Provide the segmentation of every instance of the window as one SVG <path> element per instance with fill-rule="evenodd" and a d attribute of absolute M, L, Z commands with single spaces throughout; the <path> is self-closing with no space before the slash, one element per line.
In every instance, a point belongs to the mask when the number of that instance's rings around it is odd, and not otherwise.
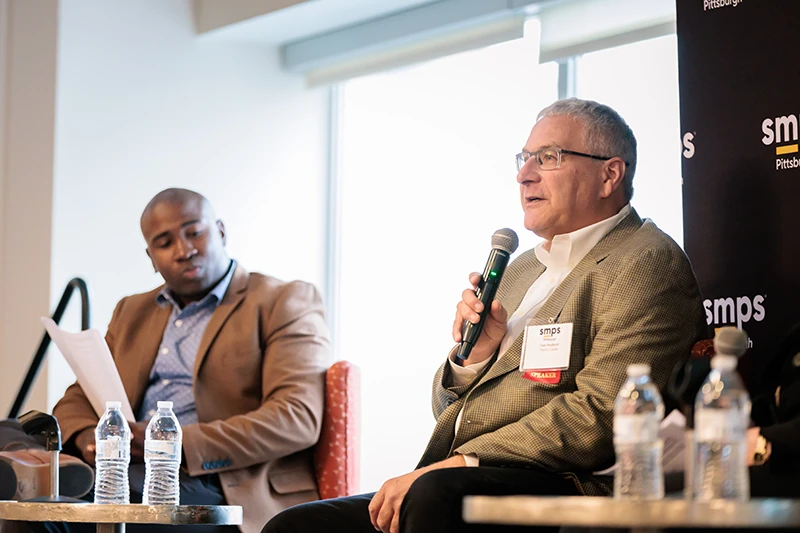
<path fill-rule="evenodd" d="M 412 470 L 422 453 L 434 426 L 430 403 L 432 377 L 453 344 L 451 334 L 455 305 L 468 284 L 468 273 L 482 269 L 489 254 L 492 234 L 499 228 L 512 227 L 521 236 L 523 250 L 539 240 L 523 229 L 514 158 L 526 140 L 538 110 L 557 96 L 557 64 L 538 65 L 537 38 L 526 38 L 460 54 L 407 68 L 348 81 L 342 89 L 341 188 L 341 247 L 338 355 L 357 364 L 362 370 L 362 491 L 377 490 L 386 479 Z"/>

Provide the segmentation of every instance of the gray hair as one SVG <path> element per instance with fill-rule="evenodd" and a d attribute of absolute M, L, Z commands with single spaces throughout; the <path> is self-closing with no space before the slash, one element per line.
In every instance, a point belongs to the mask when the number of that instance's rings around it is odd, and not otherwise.
<path fill-rule="evenodd" d="M 618 156 L 625 161 L 626 166 L 623 183 L 626 200 L 630 201 L 633 195 L 633 182 L 637 161 L 637 144 L 636 139 L 631 129 L 621 116 L 613 109 L 606 105 L 594 101 L 569 98 L 557 101 L 542 110 L 537 117 L 537 121 L 545 117 L 554 116 L 563 116 L 572 118 L 580 122 L 584 127 L 584 140 L 586 144 L 586 149 L 595 155 L 610 157 Z"/>

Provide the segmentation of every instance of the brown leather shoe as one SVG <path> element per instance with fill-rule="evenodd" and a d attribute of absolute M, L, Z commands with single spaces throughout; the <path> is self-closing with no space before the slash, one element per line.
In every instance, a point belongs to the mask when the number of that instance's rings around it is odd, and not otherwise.
<path fill-rule="evenodd" d="M 0 451 L 0 461 L 11 467 L 16 477 L 16 489 L 13 499 L 20 500 L 27 500 L 37 497 L 50 495 L 50 453 L 44 450 L 30 448 L 26 450 L 8 451 Z M 78 498 L 88 493 L 92 488 L 94 481 L 94 470 L 80 459 L 61 453 L 59 459 L 59 495 Z"/>

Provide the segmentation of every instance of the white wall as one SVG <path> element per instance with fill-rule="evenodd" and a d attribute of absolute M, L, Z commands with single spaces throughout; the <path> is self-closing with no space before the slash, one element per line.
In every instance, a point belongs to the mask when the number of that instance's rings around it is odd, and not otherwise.
<path fill-rule="evenodd" d="M 286 279 L 307 279 L 323 290 L 327 93 L 306 90 L 302 79 L 280 71 L 277 50 L 260 45 L 205 42 L 194 36 L 190 0 L 61 0 L 60 17 L 55 174 L 53 206 L 52 305 L 69 279 L 77 275 L 87 280 L 91 297 L 93 326 L 104 331 L 116 302 L 123 295 L 151 289 L 162 281 L 152 272 L 137 225 L 142 208 L 156 192 L 171 185 L 197 189 L 209 198 L 228 229 L 228 251 L 246 267 Z M 50 358 L 49 405 L 53 405 L 73 378 L 60 356 Z M 65 320 L 66 328 L 79 329 L 77 309 Z"/>
<path fill-rule="evenodd" d="M 0 140 L 0 410 L 0 418 L 4 417 L 11 406 L 43 333 L 38 317 L 48 312 L 50 294 L 51 196 L 53 177 L 53 131 L 55 115 L 55 89 L 57 50 L 58 0 L 1 0 L 0 5 Z M 46 369 L 43 369 L 24 409 L 45 409 Z"/>

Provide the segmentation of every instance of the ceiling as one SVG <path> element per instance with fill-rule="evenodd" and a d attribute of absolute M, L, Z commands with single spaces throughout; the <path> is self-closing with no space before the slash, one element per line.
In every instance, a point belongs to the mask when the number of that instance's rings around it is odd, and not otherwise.
<path fill-rule="evenodd" d="M 275 45 L 285 44 L 311 36 L 323 34 L 334 30 L 385 16 L 426 4 L 432 4 L 442 0 L 305 0 L 297 4 L 246 20 L 215 29 L 203 34 L 204 39 L 259 43 Z"/>

